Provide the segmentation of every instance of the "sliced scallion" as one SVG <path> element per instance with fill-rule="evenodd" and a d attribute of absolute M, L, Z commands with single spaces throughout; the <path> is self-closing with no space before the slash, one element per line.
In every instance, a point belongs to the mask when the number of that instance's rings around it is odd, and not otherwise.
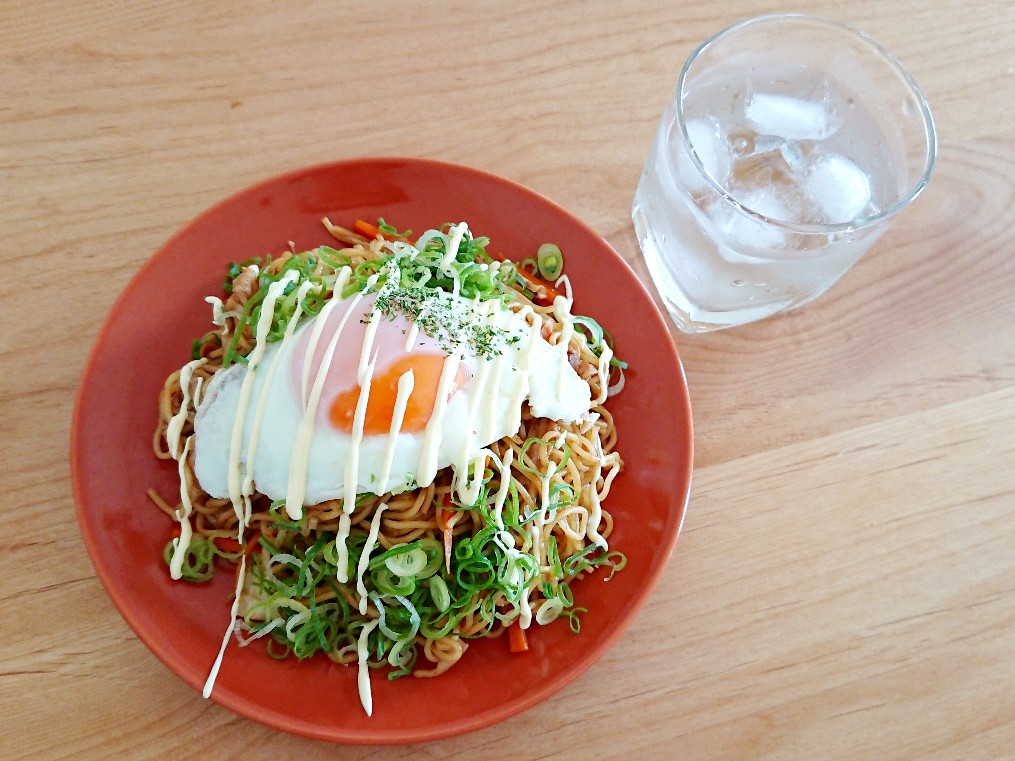
<path fill-rule="evenodd" d="M 539 274 L 546 280 L 552 282 L 556 281 L 561 276 L 563 269 L 563 257 L 560 249 L 556 244 L 550 243 L 544 243 L 539 248 L 537 252 L 536 263 Z"/>
<path fill-rule="evenodd" d="M 451 597 L 446 583 L 442 577 L 438 576 L 434 576 L 429 581 L 429 588 L 432 600 L 438 611 L 442 613 L 448 610 L 451 604 Z"/>
<path fill-rule="evenodd" d="M 388 558 L 384 561 L 385 565 L 391 572 L 397 576 L 406 577 L 414 576 L 424 569 L 427 564 L 427 555 L 422 549 L 416 548 L 408 552 Z"/>

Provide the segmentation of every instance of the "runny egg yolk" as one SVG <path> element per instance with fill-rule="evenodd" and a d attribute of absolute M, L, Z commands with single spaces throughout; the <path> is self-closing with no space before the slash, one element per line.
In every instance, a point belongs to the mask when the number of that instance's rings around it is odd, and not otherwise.
<path fill-rule="evenodd" d="M 394 414 L 399 380 L 405 372 L 412 370 L 414 383 L 412 392 L 407 401 L 400 430 L 409 433 L 422 432 L 433 413 L 445 359 L 444 355 L 428 354 L 412 354 L 395 361 L 382 372 L 373 376 L 370 384 L 363 429 L 365 435 L 385 434 L 389 432 Z M 338 394 L 332 401 L 329 412 L 329 419 L 333 426 L 342 431 L 351 433 L 361 389 L 357 386 Z M 449 399 L 466 381 L 467 373 L 464 367 L 460 365 L 448 395 Z"/>

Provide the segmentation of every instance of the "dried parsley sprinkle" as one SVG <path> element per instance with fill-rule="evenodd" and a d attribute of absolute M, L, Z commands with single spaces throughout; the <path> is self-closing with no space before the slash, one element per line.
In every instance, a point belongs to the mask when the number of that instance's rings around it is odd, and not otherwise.
<path fill-rule="evenodd" d="M 417 324 L 422 332 L 436 340 L 444 351 L 451 353 L 462 343 L 467 343 L 477 356 L 488 359 L 501 355 L 504 342 L 517 343 L 521 337 L 508 335 L 508 331 L 470 318 L 474 316 L 473 310 L 458 310 L 451 296 L 440 290 L 423 287 L 397 288 L 382 288 L 373 306 L 382 316 L 391 319 L 397 314 L 401 314 Z"/>

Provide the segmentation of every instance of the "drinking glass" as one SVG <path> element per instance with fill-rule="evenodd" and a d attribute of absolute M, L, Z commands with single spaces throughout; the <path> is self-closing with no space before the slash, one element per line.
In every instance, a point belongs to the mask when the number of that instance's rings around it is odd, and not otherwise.
<path fill-rule="evenodd" d="M 894 217 L 914 200 L 930 179 L 936 158 L 936 135 L 929 106 L 916 84 L 890 52 L 860 31 L 833 21 L 796 14 L 780 14 L 749 19 L 720 32 L 693 51 L 681 70 L 674 95 L 662 117 L 640 179 L 632 210 L 633 223 L 651 276 L 676 325 L 685 332 L 697 333 L 740 325 L 800 306 L 824 292 L 872 246 Z"/>

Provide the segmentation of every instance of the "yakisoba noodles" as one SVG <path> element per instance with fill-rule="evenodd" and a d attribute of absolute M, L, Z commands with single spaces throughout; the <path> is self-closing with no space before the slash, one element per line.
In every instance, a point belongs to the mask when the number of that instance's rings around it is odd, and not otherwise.
<path fill-rule="evenodd" d="M 623 363 L 614 357 L 609 337 L 593 319 L 571 314 L 572 299 L 560 249 L 549 244 L 519 266 L 486 253 L 487 239 L 473 236 L 465 223 L 428 231 L 415 241 L 380 221 L 377 228 L 360 221 L 350 232 L 323 220 L 340 245 L 230 265 L 222 298 L 209 297 L 215 329 L 194 342 L 192 361 L 168 377 L 160 396 L 154 447 L 159 458 L 176 461 L 180 482 L 179 498 L 150 497 L 179 527 L 164 553 L 172 578 L 198 582 L 211 578 L 217 558 L 235 564 L 236 593 L 222 645 L 204 689 L 209 695 L 231 633 L 244 645 L 263 637 L 270 656 L 306 658 L 320 651 L 336 662 L 358 665 L 361 700 L 368 715 L 373 711 L 367 668 L 387 665 L 391 676 L 437 677 L 460 660 L 472 638 L 507 636 L 512 651 L 527 649 L 525 630 L 565 617 L 576 634 L 586 609 L 577 605 L 571 584 L 598 567 L 620 570 L 625 557 L 607 544 L 614 522 L 602 505 L 622 464 L 606 399 L 623 388 Z"/>

